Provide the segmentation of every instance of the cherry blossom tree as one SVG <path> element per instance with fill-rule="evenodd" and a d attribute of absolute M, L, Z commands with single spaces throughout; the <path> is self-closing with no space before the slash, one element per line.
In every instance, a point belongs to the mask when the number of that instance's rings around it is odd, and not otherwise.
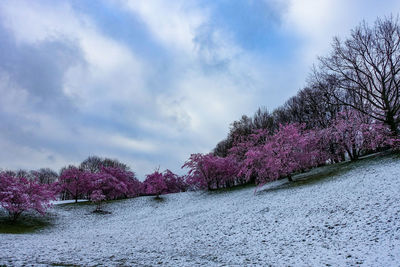
<path fill-rule="evenodd" d="M 36 180 L 29 180 L 24 177 L 11 176 L 5 172 L 0 172 L 0 205 L 6 210 L 7 210 L 12 220 L 16 221 L 22 212 L 31 210 L 35 210 L 42 215 L 44 215 L 47 208 L 51 207 L 50 201 L 55 199 L 55 194 L 50 188 L 50 186 L 45 184 L 41 184 Z"/>
<path fill-rule="evenodd" d="M 163 178 L 167 186 L 167 191 L 168 193 L 172 193 L 185 192 L 187 189 L 187 185 L 185 180 L 183 176 L 179 176 L 168 169 L 163 172 Z"/>
<path fill-rule="evenodd" d="M 103 171 L 98 173 L 90 173 L 89 175 L 91 184 L 90 189 L 91 192 L 98 191 L 102 193 L 106 197 L 104 198 L 110 200 L 112 199 L 116 199 L 127 195 L 128 191 L 128 187 L 126 183 L 114 176 L 109 173 Z"/>
<path fill-rule="evenodd" d="M 376 150 L 377 148 L 386 146 L 390 141 L 390 132 L 387 126 L 385 126 L 382 122 L 376 121 L 372 121 L 370 117 L 354 110 L 348 110 L 348 111 L 339 113 L 336 119 L 332 121 L 330 129 L 330 134 L 333 140 L 338 144 L 339 148 L 337 152 L 346 152 L 351 160 L 357 160 L 364 152 Z"/>
<path fill-rule="evenodd" d="M 156 195 L 156 198 L 159 199 L 161 194 L 166 193 L 168 189 L 166 182 L 165 182 L 163 174 L 157 170 L 151 174 L 148 174 L 143 184 L 144 184 L 145 193 L 147 194 Z"/>
<path fill-rule="evenodd" d="M 212 180 L 211 180 L 206 162 L 206 157 L 209 157 L 213 155 L 205 155 L 200 153 L 196 153 L 190 155 L 189 159 L 185 162 L 182 168 L 189 168 L 187 180 L 192 189 L 196 190 L 197 189 L 202 189 L 206 188 L 211 189 Z"/>
<path fill-rule="evenodd" d="M 234 157 L 230 156 L 224 158 L 216 156 L 210 153 L 211 154 L 192 154 L 182 167 L 183 168 L 187 168 L 189 169 L 187 182 L 195 188 L 212 190 L 224 187 L 230 187 L 235 185 L 237 181 L 237 177 L 239 170 L 239 164 Z"/>
<path fill-rule="evenodd" d="M 70 166 L 62 171 L 59 182 L 62 189 L 68 193 L 77 202 L 78 197 L 85 197 L 91 199 L 91 194 L 97 190 L 96 194 L 101 191 L 105 198 L 109 200 L 114 199 L 139 196 L 143 190 L 143 186 L 141 182 L 137 180 L 134 173 L 125 168 L 118 165 L 112 166 L 105 166 L 93 164 L 91 163 L 98 162 L 90 158 L 90 164 L 87 164 L 85 169 L 77 168 L 73 166 Z"/>
<path fill-rule="evenodd" d="M 261 145 L 265 144 L 271 134 L 269 130 L 265 129 L 257 129 L 252 132 L 252 133 L 245 136 L 235 136 L 234 139 L 232 148 L 229 150 L 228 155 L 229 155 L 235 158 L 235 160 L 240 162 L 244 160 L 246 156 L 245 156 L 248 151 L 252 148 Z"/>
<path fill-rule="evenodd" d="M 292 173 L 305 170 L 318 165 L 326 160 L 318 148 L 317 136 L 315 132 L 305 131 L 303 124 L 290 124 L 286 125 L 281 125 L 277 133 L 269 137 L 263 144 L 250 148 L 246 155 L 240 174 L 245 176 L 249 180 L 255 177 L 256 183 L 260 184 L 277 179 L 281 177 L 287 176 L 290 182 Z"/>
<path fill-rule="evenodd" d="M 77 203 L 79 197 L 84 197 L 90 193 L 92 185 L 92 176 L 90 172 L 81 170 L 73 166 L 69 166 L 69 167 L 64 169 L 61 174 L 59 180 L 62 190 L 66 191 Z"/>
<path fill-rule="evenodd" d="M 101 167 L 100 170 L 101 173 L 106 173 L 116 178 L 119 182 L 118 182 L 117 186 L 121 186 L 121 182 L 122 183 L 126 185 L 126 191 L 121 194 L 126 197 L 132 197 L 139 196 L 142 190 L 142 186 L 141 182 L 137 179 L 134 172 L 129 171 L 125 168 L 121 168 L 117 166 L 118 167 Z"/>

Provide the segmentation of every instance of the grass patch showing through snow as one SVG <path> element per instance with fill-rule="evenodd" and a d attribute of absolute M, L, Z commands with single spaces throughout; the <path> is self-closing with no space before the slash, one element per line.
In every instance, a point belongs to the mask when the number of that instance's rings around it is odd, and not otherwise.
<path fill-rule="evenodd" d="M 247 184 L 239 185 L 228 188 L 223 188 L 206 191 L 206 193 L 211 195 L 214 194 L 218 194 L 222 193 L 238 191 L 249 188 L 254 188 L 255 186 L 255 184 L 254 183 L 251 183 Z"/>
<path fill-rule="evenodd" d="M 348 161 L 314 168 L 307 172 L 294 175 L 293 178 L 294 182 L 284 182 L 277 186 L 274 186 L 270 188 L 258 191 L 257 193 L 264 193 L 272 191 L 297 187 L 304 186 L 308 186 L 313 184 L 322 183 L 326 182 L 332 179 L 335 179 L 341 175 L 346 173 L 354 169 L 359 167 L 366 166 L 374 161 L 378 158 L 382 159 L 385 158 L 400 158 L 400 153 L 385 151 L 387 152 L 378 153 L 366 156 L 355 161 Z"/>
<path fill-rule="evenodd" d="M 349 171 L 355 167 L 351 162 L 345 162 L 343 163 L 337 163 L 337 164 L 320 167 L 305 173 L 300 174 L 293 177 L 294 181 L 287 184 L 289 188 L 290 187 L 294 187 L 314 184 L 317 183 L 327 181 L 339 175 L 339 174 L 343 174 Z"/>
<path fill-rule="evenodd" d="M 52 226 L 51 218 L 46 218 L 27 215 L 22 215 L 18 220 L 14 222 L 10 220 L 7 216 L 0 217 L 0 234 L 22 234 L 31 233 Z"/>
<path fill-rule="evenodd" d="M 50 266 L 60 266 L 67 267 L 71 267 L 80 266 L 78 265 L 70 264 L 62 263 L 50 263 Z"/>
<path fill-rule="evenodd" d="M 294 187 L 298 186 L 315 184 L 315 183 L 328 181 L 328 180 L 337 178 L 340 175 L 359 167 L 366 166 L 374 162 L 378 158 L 382 159 L 385 158 L 400 158 L 400 153 L 394 153 L 390 151 L 368 155 L 353 162 L 349 161 L 339 163 L 330 165 L 326 165 L 318 168 L 313 169 L 308 172 L 294 176 L 295 181 L 288 183 L 288 187 Z"/>

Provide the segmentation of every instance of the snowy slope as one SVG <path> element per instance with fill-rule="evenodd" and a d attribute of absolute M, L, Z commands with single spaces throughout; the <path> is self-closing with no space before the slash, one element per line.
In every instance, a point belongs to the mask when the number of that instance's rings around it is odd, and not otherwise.
<path fill-rule="evenodd" d="M 165 201 L 159 203 L 149 196 L 109 203 L 106 208 L 113 214 L 97 215 L 90 213 L 95 207 L 88 205 L 56 205 L 51 212 L 56 217 L 55 226 L 32 234 L 16 235 L 0 234 L 0 264 L 17 265 L 29 264 L 38 265 L 62 264 L 93 265 L 134 265 L 201 266 L 205 265 L 218 266 L 223 265 L 234 266 L 258 265 L 289 266 L 337 266 L 354 265 L 377 266 L 400 266 L 400 159 L 391 156 L 377 159 L 367 159 L 355 164 L 346 164 L 314 170 L 315 176 L 340 168 L 339 175 L 299 186 L 289 186 L 281 181 L 260 190 L 254 196 L 254 187 L 222 193 L 191 192 L 164 196 Z M 305 179 L 303 175 L 297 179 Z"/>

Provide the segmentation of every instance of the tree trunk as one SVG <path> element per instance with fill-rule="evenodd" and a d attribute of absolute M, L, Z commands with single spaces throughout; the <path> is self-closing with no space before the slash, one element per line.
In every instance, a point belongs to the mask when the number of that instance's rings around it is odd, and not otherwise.
<path fill-rule="evenodd" d="M 386 117 L 386 121 L 390 128 L 391 132 L 394 136 L 398 136 L 399 134 L 398 128 L 396 123 L 394 119 L 394 117 L 392 113 L 387 113 Z"/>
<path fill-rule="evenodd" d="M 353 152 L 351 148 L 347 148 L 347 145 L 345 149 L 347 153 L 349 158 L 350 158 L 350 162 L 351 161 L 355 160 L 353 158 L 353 153 L 351 152 Z"/>
<path fill-rule="evenodd" d="M 293 182 L 293 180 L 291 174 L 287 175 L 287 177 L 289 182 Z"/>
<path fill-rule="evenodd" d="M 351 161 L 354 161 L 358 159 L 359 157 L 359 153 L 358 153 L 356 148 L 354 143 L 352 146 L 352 154 Z"/>
<path fill-rule="evenodd" d="M 13 223 L 16 222 L 21 213 L 22 212 L 13 212 L 15 213 L 11 213 L 10 215 Z"/>
<path fill-rule="evenodd" d="M 210 192 L 212 190 L 211 186 L 211 182 L 208 181 L 207 183 L 207 187 Z"/>

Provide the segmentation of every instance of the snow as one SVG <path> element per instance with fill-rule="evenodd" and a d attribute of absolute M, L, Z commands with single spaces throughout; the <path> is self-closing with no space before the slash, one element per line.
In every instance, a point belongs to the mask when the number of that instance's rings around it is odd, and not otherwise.
<path fill-rule="evenodd" d="M 293 178 L 301 181 L 307 177 L 331 173 L 337 174 L 322 180 L 316 179 L 309 183 L 298 182 L 294 185 L 282 180 L 259 189 L 255 195 L 253 187 L 225 192 L 189 192 L 163 196 L 164 201 L 156 201 L 150 196 L 107 203 L 104 208 L 112 214 L 93 214 L 94 206 L 86 204 L 56 205 L 50 213 L 55 218 L 54 226 L 31 234 L 16 235 L 0 234 L 0 265 L 39 265 L 72 264 L 88 266 L 101 265 L 128 265 L 201 266 L 205 265 L 218 266 L 274 265 L 281 266 L 346 266 L 350 265 L 381 266 L 396 266 L 400 261 L 400 160 L 396 155 L 375 159 L 366 159 L 354 164 L 343 164 L 320 168 Z"/>

